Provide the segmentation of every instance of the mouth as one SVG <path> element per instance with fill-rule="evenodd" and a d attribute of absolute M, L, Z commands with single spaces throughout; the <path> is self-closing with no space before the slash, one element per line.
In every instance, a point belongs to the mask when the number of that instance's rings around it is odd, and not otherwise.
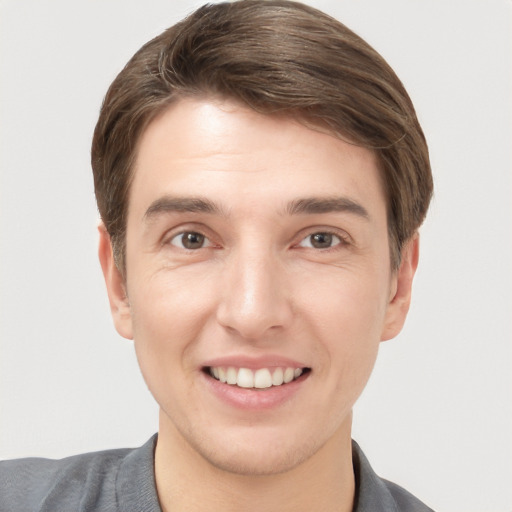
<path fill-rule="evenodd" d="M 266 367 L 257 369 L 230 366 L 226 367 L 222 366 L 208 366 L 203 368 L 204 373 L 216 380 L 222 383 L 246 389 L 250 389 L 263 390 L 276 387 L 285 386 L 311 371 L 311 369 L 306 367 L 274 367 L 270 368 Z"/>

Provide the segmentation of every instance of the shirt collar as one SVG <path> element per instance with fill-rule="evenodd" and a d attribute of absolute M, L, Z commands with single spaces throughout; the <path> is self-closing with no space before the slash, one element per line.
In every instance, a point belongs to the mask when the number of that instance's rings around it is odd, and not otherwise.
<path fill-rule="evenodd" d="M 355 492 L 353 512 L 399 512 L 396 502 L 382 479 L 373 471 L 368 460 L 357 443 L 352 440 L 352 455 L 355 480 Z"/>
<path fill-rule="evenodd" d="M 124 512 L 139 512 L 142 510 L 150 510 L 156 512 L 161 510 L 157 494 L 154 469 L 154 456 L 157 438 L 157 434 L 155 434 L 141 447 L 130 452 L 124 459 L 120 467 L 116 480 L 116 493 L 117 509 Z"/>
<path fill-rule="evenodd" d="M 161 511 L 157 495 L 154 468 L 154 455 L 157 438 L 156 433 L 141 447 L 132 451 L 124 459 L 119 470 L 116 481 L 116 498 L 119 510 L 126 512 L 139 512 L 145 510 Z M 353 512 L 399 512 L 395 501 L 381 478 L 376 475 L 358 444 L 352 440 L 352 454 L 355 479 L 355 492 Z"/>

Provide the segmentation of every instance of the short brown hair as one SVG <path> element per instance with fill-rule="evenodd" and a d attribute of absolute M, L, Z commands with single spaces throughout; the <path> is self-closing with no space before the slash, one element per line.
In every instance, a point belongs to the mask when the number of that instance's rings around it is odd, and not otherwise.
<path fill-rule="evenodd" d="M 356 144 L 374 150 L 379 163 L 387 196 L 389 237 L 392 266 L 398 268 L 403 244 L 416 232 L 426 215 L 433 188 L 427 145 L 410 99 L 398 77 L 380 55 L 362 39 L 338 21 L 312 7 L 286 0 L 241 0 L 202 7 L 143 46 L 132 58 L 111 85 L 104 100 L 92 142 L 92 163 L 96 196 L 100 214 L 112 241 L 117 267 L 125 272 L 125 238 L 128 198 L 138 140 L 151 120 L 178 99 L 193 96 L 201 97 L 214 95 L 238 101 L 263 114 L 295 117 L 311 125 L 321 127 Z"/>

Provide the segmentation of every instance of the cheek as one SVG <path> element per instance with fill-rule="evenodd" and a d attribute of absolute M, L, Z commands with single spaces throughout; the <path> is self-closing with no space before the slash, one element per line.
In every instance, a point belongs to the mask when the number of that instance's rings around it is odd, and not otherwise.
<path fill-rule="evenodd" d="M 312 318 L 318 318 L 321 326 L 332 332 L 337 331 L 341 336 L 346 334 L 347 339 L 353 339 L 354 343 L 361 337 L 370 340 L 379 335 L 385 316 L 389 287 L 387 276 L 382 272 L 365 273 L 342 269 L 335 269 L 335 271 L 320 274 L 312 275 L 301 291 L 297 290 L 293 295 L 302 297 L 304 311 L 309 311 Z"/>
<path fill-rule="evenodd" d="M 163 379 L 169 384 L 173 376 L 179 371 L 196 372 L 193 358 L 194 350 L 207 323 L 213 318 L 218 292 L 216 281 L 201 274 L 190 272 L 185 269 L 177 269 L 169 270 L 163 269 L 149 274 L 139 273 L 141 277 L 128 284 L 133 326 L 134 344 L 141 369 L 147 380 Z"/>
<path fill-rule="evenodd" d="M 163 336 L 172 337 L 177 333 L 194 329 L 205 312 L 211 309 L 214 296 L 212 292 L 212 283 L 191 273 L 173 269 L 167 270 L 163 269 L 151 275 L 144 276 L 133 283 L 133 286 L 129 288 L 129 294 L 135 331 L 147 335 L 151 335 L 158 339 Z M 136 293 L 130 294 L 131 288 Z"/>
<path fill-rule="evenodd" d="M 352 274 L 340 272 L 331 274 L 329 279 L 322 280 L 317 278 L 311 287 L 315 290 L 304 296 L 304 305 L 303 309 L 315 331 L 314 335 L 319 341 L 326 360 L 326 368 L 332 371 L 333 378 L 341 378 L 345 384 L 349 381 L 356 383 L 361 380 L 366 381 L 374 365 L 380 342 L 380 336 L 385 317 L 387 290 L 386 280 L 378 275 L 370 275 L 362 279 L 360 274 Z M 381 282 L 380 286 L 374 284 Z"/>
<path fill-rule="evenodd" d="M 130 297 L 133 322 L 134 346 L 140 369 L 147 386 L 156 401 L 163 410 L 182 410 L 185 405 L 194 402 L 188 398 L 193 391 L 195 373 L 197 369 L 194 365 L 191 355 L 196 344 L 204 315 L 204 308 L 198 300 L 199 295 L 193 287 L 178 281 L 160 276 L 149 280 L 143 286 L 140 282 L 132 288 L 137 291 L 136 296 Z"/>

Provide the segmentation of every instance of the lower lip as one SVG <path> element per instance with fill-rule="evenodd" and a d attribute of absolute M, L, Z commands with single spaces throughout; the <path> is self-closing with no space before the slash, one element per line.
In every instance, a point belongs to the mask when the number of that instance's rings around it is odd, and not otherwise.
<path fill-rule="evenodd" d="M 254 410 L 263 410 L 275 408 L 290 400 L 299 390 L 309 376 L 310 372 L 305 373 L 298 378 L 287 384 L 262 389 L 244 388 L 220 382 L 216 379 L 202 372 L 202 376 L 212 393 L 221 400 L 231 406 L 239 409 Z"/>

